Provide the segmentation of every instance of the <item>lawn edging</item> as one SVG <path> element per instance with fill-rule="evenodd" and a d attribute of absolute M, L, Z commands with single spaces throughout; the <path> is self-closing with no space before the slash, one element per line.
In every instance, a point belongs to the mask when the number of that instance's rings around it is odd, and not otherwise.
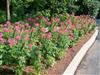
<path fill-rule="evenodd" d="M 97 28 L 96 28 L 94 33 L 88 41 L 83 45 L 79 51 L 75 56 L 71 62 L 62 75 L 74 75 L 75 72 L 78 66 L 85 55 L 89 49 L 93 44 L 94 43 L 99 31 Z"/>

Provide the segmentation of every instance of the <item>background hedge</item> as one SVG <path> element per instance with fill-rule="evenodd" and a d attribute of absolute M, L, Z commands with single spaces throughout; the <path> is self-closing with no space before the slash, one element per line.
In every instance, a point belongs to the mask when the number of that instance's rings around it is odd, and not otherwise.
<path fill-rule="evenodd" d="M 65 12 L 72 14 L 79 15 L 83 14 L 87 15 L 91 15 L 92 17 L 96 17 L 98 15 L 99 18 L 100 14 L 100 10 L 99 12 L 100 8 L 100 0 L 10 0 L 11 4 L 10 7 L 11 11 L 12 21 L 15 21 L 24 19 L 30 16 L 34 16 L 32 17 L 39 15 L 41 15 L 42 13 L 42 15 L 47 17 L 49 18 L 53 16 L 55 16 L 62 13 L 67 13 Z M 1 0 L 0 9 L 0 15 L 2 18 L 1 17 L 0 22 L 2 22 L 6 20 L 6 15 L 5 17 L 6 11 L 6 0 Z"/>

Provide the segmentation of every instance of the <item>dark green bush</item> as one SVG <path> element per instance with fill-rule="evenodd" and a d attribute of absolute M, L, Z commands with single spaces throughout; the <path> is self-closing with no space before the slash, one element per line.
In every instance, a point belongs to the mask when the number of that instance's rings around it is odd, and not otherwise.
<path fill-rule="evenodd" d="M 96 0 L 78 0 L 76 4 L 80 6 L 79 9 L 76 14 L 81 15 L 82 14 L 89 15 L 93 17 L 96 17 L 98 13 L 100 6 L 100 1 Z"/>
<path fill-rule="evenodd" d="M 69 5 L 67 8 L 67 12 L 71 14 L 75 13 L 79 10 L 79 6 L 75 5 Z"/>
<path fill-rule="evenodd" d="M 6 13 L 4 11 L 0 10 L 0 23 L 4 22 L 5 20 L 6 22 Z"/>
<path fill-rule="evenodd" d="M 94 1 L 90 1 L 86 3 L 85 3 L 87 7 L 88 11 L 88 14 L 92 16 L 92 17 L 96 17 L 98 13 L 100 5 L 100 2 L 98 1 L 96 1 L 92 0 Z"/>
<path fill-rule="evenodd" d="M 66 13 L 67 13 L 67 12 L 71 14 L 74 13 L 77 15 L 85 14 L 88 15 L 86 14 L 93 16 L 91 17 L 95 17 L 98 13 L 99 8 L 100 10 L 100 0 L 11 0 L 11 6 L 10 4 L 11 13 L 12 21 L 14 22 L 19 20 L 23 20 L 27 18 L 27 16 L 30 17 L 28 16 L 34 17 L 34 16 L 42 14 L 42 15 L 47 17 L 50 18 L 53 16 L 55 16 L 59 14 Z M 0 11 L 1 9 L 6 12 L 6 0 L 1 0 L 2 4 L 0 6 Z M 1 22 L 3 21 L 5 20 L 1 20 Z"/>
<path fill-rule="evenodd" d="M 16 18 L 16 17 L 19 18 L 25 18 L 26 14 L 27 15 L 29 16 L 30 14 L 30 16 L 35 15 L 39 12 L 41 12 L 44 16 L 54 16 L 56 14 L 66 12 L 66 8 L 67 0 L 12 0 L 11 7 L 12 5 L 12 16 Z M 50 15 L 47 15 L 48 12 Z M 45 14 L 46 12 L 46 15 Z"/>

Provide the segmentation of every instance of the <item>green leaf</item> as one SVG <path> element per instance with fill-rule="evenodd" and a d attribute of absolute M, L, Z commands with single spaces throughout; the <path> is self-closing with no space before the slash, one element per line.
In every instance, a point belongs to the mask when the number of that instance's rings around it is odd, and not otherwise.
<path fill-rule="evenodd" d="M 0 65 L 2 65 L 3 61 L 1 59 L 0 61 Z"/>
<path fill-rule="evenodd" d="M 33 45 L 32 48 L 32 50 L 34 50 L 38 47 L 34 45 Z"/>

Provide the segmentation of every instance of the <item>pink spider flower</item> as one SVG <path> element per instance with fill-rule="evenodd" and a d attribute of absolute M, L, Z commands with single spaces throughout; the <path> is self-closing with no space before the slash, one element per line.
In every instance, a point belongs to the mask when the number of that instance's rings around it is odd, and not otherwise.
<path fill-rule="evenodd" d="M 34 18 L 37 20 L 39 20 L 39 17 Z"/>
<path fill-rule="evenodd" d="M 28 29 L 30 26 L 27 22 L 25 25 Z"/>
<path fill-rule="evenodd" d="M 31 50 L 33 45 L 31 44 L 30 44 L 28 45 Z"/>
<path fill-rule="evenodd" d="M 33 18 L 31 22 L 34 24 L 38 21 L 34 18 L 34 20 Z"/>
<path fill-rule="evenodd" d="M 3 39 L 4 38 L 0 37 L 0 41 L 3 41 Z"/>
<path fill-rule="evenodd" d="M 60 22 L 60 18 L 55 18 L 55 22 Z"/>
<path fill-rule="evenodd" d="M 23 32 L 19 30 L 15 32 L 18 34 L 21 34 Z"/>
<path fill-rule="evenodd" d="M 14 24 L 18 25 L 21 23 L 17 22 Z"/>
<path fill-rule="evenodd" d="M 37 28 L 32 28 L 32 32 L 34 32 L 36 29 Z"/>
<path fill-rule="evenodd" d="M 18 42 L 21 38 L 20 36 L 16 36 L 15 38 Z"/>
<path fill-rule="evenodd" d="M 6 41 L 3 39 L 3 35 L 4 34 L 0 33 L 0 42 L 3 43 Z"/>
<path fill-rule="evenodd" d="M 67 20 L 68 24 L 72 25 L 72 23 L 71 19 L 69 19 Z"/>
<path fill-rule="evenodd" d="M 52 23 L 56 21 L 55 20 L 54 18 L 51 18 L 51 21 Z"/>
<path fill-rule="evenodd" d="M 74 34 L 71 32 L 69 36 L 72 41 L 74 38 Z"/>
<path fill-rule="evenodd" d="M 11 25 L 11 22 L 9 21 L 6 22 L 7 25 Z"/>
<path fill-rule="evenodd" d="M 61 34 L 64 34 L 63 30 L 61 28 L 58 32 Z"/>
<path fill-rule="evenodd" d="M 49 31 L 48 28 L 41 28 L 40 30 L 45 33 Z"/>
<path fill-rule="evenodd" d="M 54 27 L 53 31 L 55 32 L 60 30 L 60 27 Z"/>
<path fill-rule="evenodd" d="M 25 30 L 26 33 L 29 33 L 31 31 L 29 30 Z"/>
<path fill-rule="evenodd" d="M 64 31 L 65 33 L 68 32 L 67 27 L 64 27 Z"/>
<path fill-rule="evenodd" d="M 29 41 L 30 40 L 29 35 L 26 35 L 24 39 L 25 41 Z"/>
<path fill-rule="evenodd" d="M 2 26 L 6 27 L 9 25 L 5 24 Z"/>
<path fill-rule="evenodd" d="M 4 36 L 2 35 L 4 34 L 0 33 L 0 41 L 4 40 L 3 39 L 2 37 Z"/>
<path fill-rule="evenodd" d="M 20 30 L 20 27 L 19 26 L 15 26 L 15 30 L 18 31 Z"/>
<path fill-rule="evenodd" d="M 75 19 L 78 19 L 79 17 L 80 16 L 75 16 Z"/>
<path fill-rule="evenodd" d="M 26 66 L 24 70 L 28 75 L 28 73 L 32 73 L 33 75 L 34 71 L 32 67 L 33 66 L 27 66 L 27 68 Z"/>
<path fill-rule="evenodd" d="M 76 27 L 74 24 L 72 25 L 71 26 L 73 30 L 77 28 Z"/>
<path fill-rule="evenodd" d="M 60 22 L 60 25 L 64 25 L 64 22 Z"/>
<path fill-rule="evenodd" d="M 52 37 L 52 33 L 50 32 L 49 31 L 46 35 L 47 39 L 51 39 Z"/>
<path fill-rule="evenodd" d="M 27 18 L 28 21 L 32 21 L 32 18 Z"/>
<path fill-rule="evenodd" d="M 4 28 L 3 30 L 4 32 L 8 32 L 11 31 L 7 28 Z"/>
<path fill-rule="evenodd" d="M 58 32 L 61 34 L 66 35 L 67 31 L 67 29 L 65 27 L 64 29 L 60 29 Z"/>
<path fill-rule="evenodd" d="M 14 46 L 16 43 L 15 39 L 8 39 L 8 42 L 10 46 Z"/>
<path fill-rule="evenodd" d="M 4 38 L 0 37 L 0 43 L 4 44 L 4 43 L 6 40 Z"/>
<path fill-rule="evenodd" d="M 3 33 L 0 33 L 0 37 L 3 37 Z"/>
<path fill-rule="evenodd" d="M 37 27 L 39 27 L 41 25 L 38 23 L 33 24 Z"/>
<path fill-rule="evenodd" d="M 48 18 L 43 17 L 43 19 L 46 21 L 44 22 L 48 22 Z"/>
<path fill-rule="evenodd" d="M 51 25 L 51 22 L 47 22 L 48 25 Z"/>

